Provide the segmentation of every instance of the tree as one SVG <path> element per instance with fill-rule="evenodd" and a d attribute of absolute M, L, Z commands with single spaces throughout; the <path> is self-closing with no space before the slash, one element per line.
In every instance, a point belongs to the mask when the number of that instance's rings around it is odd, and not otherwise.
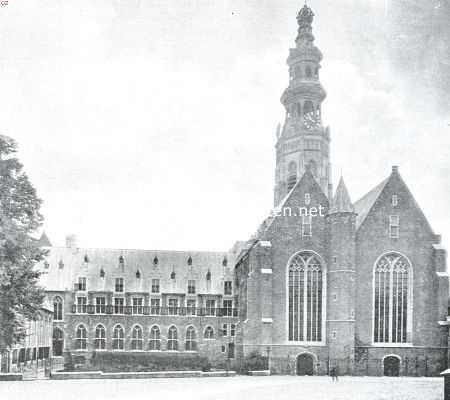
<path fill-rule="evenodd" d="M 17 151 L 17 143 L 12 139 L 0 134 L 0 349 L 8 347 L 21 340 L 25 334 L 24 319 L 33 319 L 42 304 L 44 296 L 43 291 L 38 285 L 39 274 L 35 269 L 35 264 L 43 259 L 45 252 L 39 248 L 38 241 L 32 237 L 42 224 L 43 218 L 40 212 L 41 200 L 37 197 L 35 188 L 31 184 L 27 176 L 23 171 L 23 166 L 15 156 Z"/>

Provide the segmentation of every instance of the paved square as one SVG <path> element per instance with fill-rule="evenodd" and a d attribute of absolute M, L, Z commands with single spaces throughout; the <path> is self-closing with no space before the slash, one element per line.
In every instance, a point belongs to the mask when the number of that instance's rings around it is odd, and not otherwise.
<path fill-rule="evenodd" d="M 443 399 L 443 378 L 411 378 L 341 377 L 339 383 L 332 383 L 328 377 L 293 377 L 289 376 L 255 377 L 240 376 L 229 378 L 197 378 L 126 380 L 91 380 L 0 382 L 0 399 L 67 400 L 103 400 L 153 399 L 208 400 L 274 400 L 301 400 L 439 400 Z"/>

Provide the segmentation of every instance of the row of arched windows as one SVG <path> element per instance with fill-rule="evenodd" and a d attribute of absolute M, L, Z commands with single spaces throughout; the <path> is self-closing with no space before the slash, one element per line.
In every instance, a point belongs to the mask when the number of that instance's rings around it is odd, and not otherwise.
<path fill-rule="evenodd" d="M 144 343 L 143 330 L 141 326 L 135 325 L 131 331 L 130 350 L 145 350 L 158 351 L 162 350 L 161 345 L 161 331 L 158 325 L 153 325 L 150 329 L 149 341 L 146 347 Z M 122 325 L 118 324 L 114 326 L 112 334 L 112 350 L 125 350 L 125 331 Z M 85 326 L 82 324 L 76 328 L 75 347 L 76 350 L 86 350 L 88 343 L 88 333 Z M 186 351 L 197 351 L 197 333 L 193 326 L 186 327 L 184 347 Z M 167 350 L 171 351 L 175 351 L 179 350 L 179 339 L 178 328 L 172 324 L 167 331 Z M 106 350 L 106 330 L 104 326 L 100 324 L 95 327 L 94 348 L 97 350 Z M 203 333 L 204 339 L 210 340 L 215 338 L 214 330 L 211 326 L 207 326 Z"/>
<path fill-rule="evenodd" d="M 300 79 L 304 77 L 305 78 L 309 79 L 315 77 L 313 78 L 318 78 L 319 72 L 319 68 L 317 67 L 314 68 L 314 74 L 313 72 L 313 68 L 309 65 L 305 65 L 307 66 L 303 69 L 301 66 L 297 65 L 296 67 L 292 69 L 291 75 L 292 79 Z"/>
<path fill-rule="evenodd" d="M 291 161 L 288 166 L 287 188 L 288 193 L 293 187 L 294 187 L 297 181 L 297 164 L 295 161 Z M 317 164 L 315 160 L 309 160 L 308 164 L 307 164 L 309 169 L 310 169 L 313 176 L 317 177 L 317 168 L 318 170 Z"/>
<path fill-rule="evenodd" d="M 303 102 L 303 104 L 299 103 L 295 103 L 290 105 L 289 108 L 289 115 L 299 117 L 307 115 L 313 115 L 319 117 L 320 117 L 321 113 L 321 108 L 319 104 L 316 108 L 313 102 L 309 100 L 307 100 Z"/>
<path fill-rule="evenodd" d="M 410 335 L 411 311 L 412 265 L 406 257 L 396 252 L 391 252 L 381 256 L 375 263 L 373 274 L 373 343 L 409 343 L 411 339 Z M 288 317 L 288 340 L 296 342 L 319 342 L 323 340 L 324 303 L 323 292 L 325 275 L 324 265 L 320 256 L 312 251 L 303 251 L 294 255 L 288 263 L 288 291 L 287 295 Z"/>

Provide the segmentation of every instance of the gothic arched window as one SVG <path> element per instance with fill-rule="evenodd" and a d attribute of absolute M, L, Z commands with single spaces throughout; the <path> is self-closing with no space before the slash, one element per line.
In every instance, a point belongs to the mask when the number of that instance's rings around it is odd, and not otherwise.
<path fill-rule="evenodd" d="M 312 71 L 310 66 L 307 66 L 305 70 L 305 74 L 307 78 L 311 78 L 312 76 Z"/>
<path fill-rule="evenodd" d="M 374 342 L 379 343 L 407 343 L 409 340 L 408 335 L 409 311 L 411 279 L 411 266 L 408 260 L 400 254 L 396 253 L 390 253 L 381 257 L 376 263 L 374 273 Z"/>
<path fill-rule="evenodd" d="M 113 334 L 113 342 L 112 340 L 113 346 L 113 350 L 123 350 L 124 348 L 124 331 L 122 327 L 123 326 L 117 325 L 114 327 Z"/>
<path fill-rule="evenodd" d="M 131 348 L 133 350 L 142 350 L 143 348 L 143 339 L 142 328 L 139 326 L 135 326 L 132 331 Z"/>
<path fill-rule="evenodd" d="M 87 347 L 87 331 L 84 325 L 79 325 L 76 331 L 76 343 L 75 348 L 78 350 L 85 350 Z"/>
<path fill-rule="evenodd" d="M 297 181 L 297 164 L 293 161 L 291 161 L 288 166 L 288 173 L 287 186 L 287 190 L 290 191 L 295 185 Z"/>
<path fill-rule="evenodd" d="M 178 334 L 177 329 L 175 326 L 171 326 L 168 331 L 167 350 L 177 351 L 178 349 Z"/>
<path fill-rule="evenodd" d="M 106 347 L 106 331 L 104 326 L 100 324 L 101 325 L 97 325 L 95 332 L 95 342 L 94 340 L 95 349 L 100 350 L 104 350 Z"/>
<path fill-rule="evenodd" d="M 288 341 L 313 342 L 318 342 L 322 341 L 322 326 L 323 316 L 322 297 L 323 279 L 324 273 L 322 264 L 319 256 L 310 251 L 305 251 L 297 254 L 292 258 L 288 266 L 288 307 L 289 311 L 288 326 Z"/>
<path fill-rule="evenodd" d="M 54 310 L 54 314 L 53 318 L 55 321 L 62 320 L 63 320 L 63 301 L 61 297 L 57 296 L 54 299 L 54 304 L 53 302 Z"/>
<path fill-rule="evenodd" d="M 197 350 L 196 333 L 194 327 L 190 326 L 191 327 L 188 327 L 186 331 L 185 346 L 185 350 L 188 351 L 195 351 Z"/>
<path fill-rule="evenodd" d="M 314 177 L 317 177 L 317 164 L 315 160 L 311 160 L 308 162 L 308 166 L 310 170 Z"/>
<path fill-rule="evenodd" d="M 204 338 L 207 339 L 214 339 L 214 331 L 212 327 L 211 326 L 207 326 L 205 329 L 204 334 Z"/>
<path fill-rule="evenodd" d="M 149 350 L 157 351 L 161 350 L 161 342 L 160 331 L 159 327 L 155 325 L 151 328 L 150 333 L 150 337 Z"/>
<path fill-rule="evenodd" d="M 310 114 L 314 112 L 314 106 L 312 102 L 313 101 L 308 100 L 306 101 L 305 102 L 303 107 L 304 113 L 304 115 L 306 115 Z"/>

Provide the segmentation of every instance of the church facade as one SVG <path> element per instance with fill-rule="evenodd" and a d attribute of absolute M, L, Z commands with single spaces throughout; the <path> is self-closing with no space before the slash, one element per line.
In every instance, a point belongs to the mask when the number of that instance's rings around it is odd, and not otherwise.
<path fill-rule="evenodd" d="M 339 374 L 366 375 L 436 375 L 447 367 L 448 332 L 447 309 L 449 290 L 445 251 L 395 166 L 387 178 L 354 204 L 342 178 L 333 194 L 329 153 L 331 132 L 322 122 L 321 105 L 327 95 L 320 82 L 321 51 L 314 45 L 312 26 L 314 13 L 305 5 L 297 16 L 299 28 L 295 47 L 290 50 L 288 61 L 290 82 L 281 99 L 286 111 L 286 121 L 277 134 L 274 209 L 249 241 L 236 244 L 231 251 L 221 253 L 92 249 L 80 249 L 71 239 L 64 248 L 51 247 L 47 261 L 41 265 L 48 298 L 54 305 L 53 355 L 82 359 L 86 364 L 99 352 L 124 352 L 176 354 L 180 357 L 197 354 L 207 357 L 213 366 L 229 365 L 236 369 L 254 352 L 267 356 L 270 372 L 281 374 L 328 374 L 331 368 L 337 368 Z"/>

